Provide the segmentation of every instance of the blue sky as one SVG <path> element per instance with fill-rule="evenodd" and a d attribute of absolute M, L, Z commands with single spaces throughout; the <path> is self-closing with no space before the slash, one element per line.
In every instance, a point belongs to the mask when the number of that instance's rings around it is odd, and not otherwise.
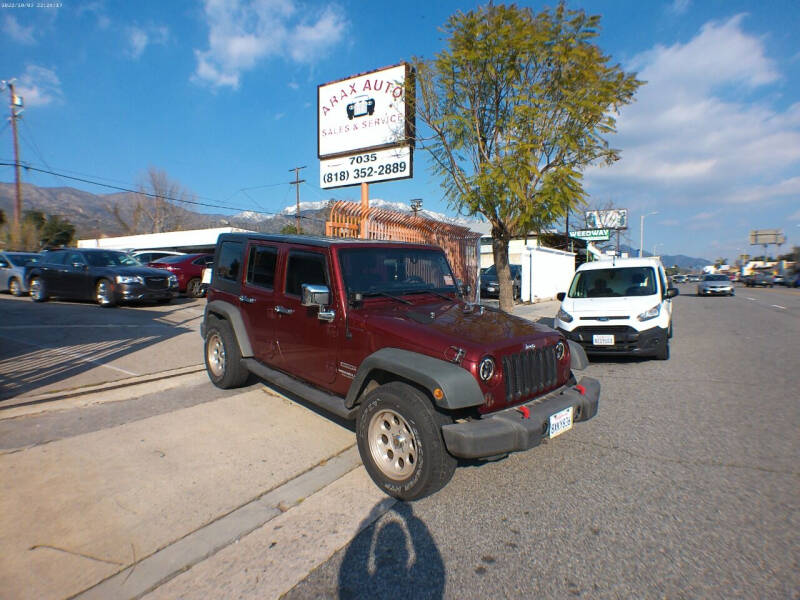
<path fill-rule="evenodd" d="M 157 166 L 197 195 L 198 200 L 226 207 L 207 211 L 232 214 L 242 209 L 277 212 L 294 202 L 291 167 L 304 165 L 301 200 L 360 199 L 359 187 L 320 190 L 316 142 L 316 85 L 420 56 L 431 57 L 443 47 L 439 28 L 454 11 L 474 8 L 476 3 L 439 0 L 304 2 L 289 0 L 108 1 L 16 2 L 4 0 L 0 6 L 0 80 L 15 77 L 26 107 L 21 128 L 21 158 L 32 165 L 124 186 L 135 186 L 149 166 Z M 629 242 L 638 247 L 640 215 L 658 211 L 645 220 L 645 249 L 662 254 L 680 253 L 714 259 L 750 251 L 747 234 L 752 229 L 781 228 L 790 244 L 800 245 L 800 32 L 800 4 L 795 0 L 761 2 L 680 0 L 670 2 L 597 0 L 567 4 L 603 16 L 599 45 L 626 69 L 647 81 L 633 105 L 623 108 L 612 145 L 622 150 L 622 160 L 611 167 L 589 168 L 585 178 L 589 207 L 617 206 L 629 209 Z M 426 155 L 417 151 L 413 179 L 371 185 L 370 196 L 400 203 L 423 197 L 425 208 L 454 215 L 428 168 Z M 69 185 L 97 193 L 112 191 L 27 171 L 25 181 L 48 187 Z M 10 127 L 0 123 L 0 162 L 13 157 Z M 0 181 L 13 181 L 12 169 L 0 166 Z M 548 3 L 521 2 L 538 10 Z"/>

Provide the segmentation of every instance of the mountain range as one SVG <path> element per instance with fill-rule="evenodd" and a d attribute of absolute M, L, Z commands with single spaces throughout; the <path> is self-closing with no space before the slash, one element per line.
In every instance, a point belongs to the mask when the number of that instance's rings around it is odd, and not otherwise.
<path fill-rule="evenodd" d="M 76 239 L 119 236 L 142 232 L 131 230 L 138 213 L 153 211 L 154 200 L 129 192 L 99 195 L 69 187 L 46 188 L 23 183 L 23 211 L 36 210 L 48 215 L 57 215 L 76 226 Z M 182 229 L 197 229 L 228 226 L 268 233 L 279 233 L 286 225 L 294 225 L 296 208 L 294 204 L 272 214 L 253 211 L 244 211 L 232 215 L 199 213 L 190 209 L 190 204 L 170 206 L 171 219 Z M 301 227 L 309 234 L 323 234 L 328 210 L 328 201 L 300 202 Z M 486 223 L 478 219 L 460 216 L 452 217 L 422 208 L 417 213 L 421 216 L 462 226 L 487 235 L 489 229 Z M 712 262 L 705 259 L 679 255 L 662 255 L 661 259 L 665 266 L 677 266 L 684 270 L 699 270 Z M 15 194 L 14 184 L 0 182 L 0 209 L 6 214 L 6 220 L 12 219 Z M 409 214 L 413 212 L 409 204 L 378 199 L 370 199 L 371 206 Z M 620 250 L 636 257 L 638 250 L 621 244 Z"/>

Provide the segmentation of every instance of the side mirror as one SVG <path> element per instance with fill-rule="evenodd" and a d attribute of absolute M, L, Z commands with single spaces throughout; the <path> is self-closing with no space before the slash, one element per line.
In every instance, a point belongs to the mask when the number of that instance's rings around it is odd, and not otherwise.
<path fill-rule="evenodd" d="M 328 287 L 323 285 L 302 284 L 301 289 L 302 298 L 301 303 L 303 307 L 311 307 L 315 306 L 320 307 L 324 307 L 328 305 L 330 295 Z"/>
<path fill-rule="evenodd" d="M 666 291 L 665 296 L 663 296 L 667 299 L 672 298 L 680 294 L 678 288 L 673 287 L 669 287 Z"/>
<path fill-rule="evenodd" d="M 566 293 L 564 292 L 561 292 L 557 293 L 556 297 L 559 301 L 563 301 L 566 296 Z"/>

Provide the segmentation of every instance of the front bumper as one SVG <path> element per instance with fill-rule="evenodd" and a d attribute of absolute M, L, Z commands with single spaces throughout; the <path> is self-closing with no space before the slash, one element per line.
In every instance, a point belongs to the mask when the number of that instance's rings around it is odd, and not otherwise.
<path fill-rule="evenodd" d="M 582 395 L 576 386 L 564 386 L 542 397 L 537 398 L 518 406 L 493 413 L 476 420 L 442 426 L 442 434 L 448 450 L 452 455 L 463 458 L 485 458 L 529 449 L 537 445 L 549 435 L 549 417 L 568 407 L 573 407 L 573 423 L 589 420 L 596 415 L 600 391 L 600 382 L 593 378 L 584 376 L 578 384 L 585 390 Z M 521 406 L 528 409 L 528 417 L 524 416 Z"/>
<path fill-rule="evenodd" d="M 568 339 L 579 343 L 588 354 L 622 355 L 637 356 L 647 356 L 656 354 L 667 337 L 667 330 L 659 327 L 654 327 L 640 332 L 629 326 L 581 326 L 572 331 L 567 331 L 559 327 L 556 329 Z M 593 345 L 593 338 L 594 334 L 613 334 L 615 343 L 611 345 Z"/>
<path fill-rule="evenodd" d="M 177 287 L 174 286 L 160 289 L 152 289 L 140 284 L 137 283 L 133 284 L 116 284 L 115 289 L 115 293 L 119 301 L 153 301 L 171 299 L 177 297 L 178 293 Z"/>
<path fill-rule="evenodd" d="M 727 287 L 725 288 L 698 288 L 698 294 L 703 295 L 707 295 L 711 296 L 716 295 L 734 295 L 734 287 Z"/>

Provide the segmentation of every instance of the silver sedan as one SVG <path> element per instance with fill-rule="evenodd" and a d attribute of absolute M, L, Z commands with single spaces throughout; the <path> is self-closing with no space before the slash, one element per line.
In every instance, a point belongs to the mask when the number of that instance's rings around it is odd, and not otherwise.
<path fill-rule="evenodd" d="M 697 296 L 723 295 L 732 296 L 735 294 L 733 282 L 725 275 L 709 274 L 704 276 L 703 280 L 697 285 Z"/>

